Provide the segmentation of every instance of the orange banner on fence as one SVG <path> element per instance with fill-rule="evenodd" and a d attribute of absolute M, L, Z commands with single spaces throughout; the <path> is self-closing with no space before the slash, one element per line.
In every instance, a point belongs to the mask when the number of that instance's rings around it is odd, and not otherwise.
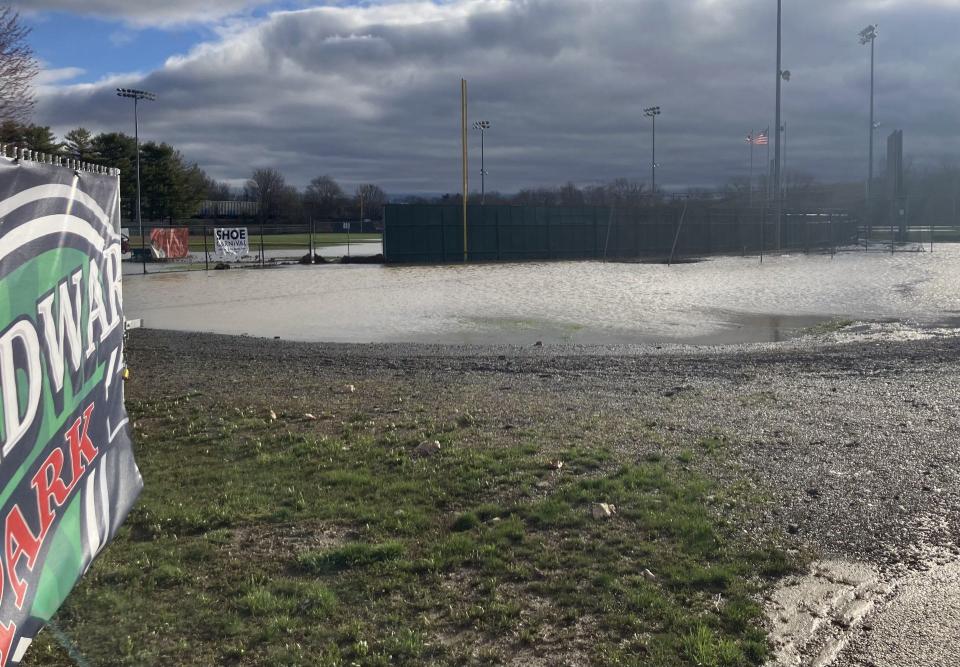
<path fill-rule="evenodd" d="M 152 253 L 156 259 L 182 259 L 189 256 L 189 230 L 185 228 L 157 228 L 150 231 L 151 247 Z"/>

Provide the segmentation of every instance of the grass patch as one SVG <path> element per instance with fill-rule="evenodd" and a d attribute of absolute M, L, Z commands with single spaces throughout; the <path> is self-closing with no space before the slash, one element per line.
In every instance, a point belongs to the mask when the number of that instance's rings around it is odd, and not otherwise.
<path fill-rule="evenodd" d="M 403 556 L 403 547 L 398 542 L 371 545 L 363 543 L 353 544 L 323 552 L 316 552 L 310 551 L 302 553 L 297 557 L 297 562 L 304 571 L 313 574 L 322 575 L 367 567 L 376 564 L 396 560 Z"/>
<path fill-rule="evenodd" d="M 696 442 L 676 454 L 626 458 L 603 445 L 603 422 L 593 423 L 590 448 L 574 435 L 558 440 L 532 428 L 516 441 L 504 441 L 502 424 L 472 409 L 433 419 L 417 405 L 383 418 L 369 410 L 346 409 L 338 419 L 311 421 L 283 417 L 304 412 L 274 396 L 270 406 L 281 416 L 273 423 L 257 407 L 226 412 L 214 397 L 130 399 L 145 489 L 134 514 L 57 614 L 57 622 L 92 664 L 496 665 L 549 645 L 561 653 L 576 645 L 578 663 L 659 667 L 760 665 L 768 656 L 757 598 L 767 584 L 796 565 L 774 545 L 745 543 L 734 526 L 739 517 L 708 499 L 732 493 L 690 469 L 703 453 L 718 454 L 725 444 L 721 437 Z M 24 664 L 68 666 L 72 660 L 43 632 Z M 441 441 L 441 453 L 431 458 L 411 458 L 410 449 L 424 439 Z M 609 520 L 594 520 L 590 508 L 597 502 L 615 504 L 618 512 Z"/>

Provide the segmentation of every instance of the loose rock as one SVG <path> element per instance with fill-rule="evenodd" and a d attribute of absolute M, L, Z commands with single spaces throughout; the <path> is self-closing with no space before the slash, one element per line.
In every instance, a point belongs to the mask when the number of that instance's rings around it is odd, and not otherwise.
<path fill-rule="evenodd" d="M 423 458 L 429 458 L 439 453 L 441 448 L 439 441 L 433 440 L 435 441 L 425 441 L 421 443 L 414 449 L 412 453 L 414 457 Z"/>
<path fill-rule="evenodd" d="M 595 520 L 604 520 L 612 518 L 616 513 L 616 506 L 608 503 L 594 503 L 592 507 L 592 515 Z"/>

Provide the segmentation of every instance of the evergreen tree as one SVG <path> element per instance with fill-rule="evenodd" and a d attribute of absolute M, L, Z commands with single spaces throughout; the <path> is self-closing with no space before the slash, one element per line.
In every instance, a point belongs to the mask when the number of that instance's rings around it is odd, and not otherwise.
<path fill-rule="evenodd" d="M 46 154 L 58 154 L 62 146 L 56 139 L 50 128 L 46 126 L 26 125 L 8 119 L 0 123 L 0 143 L 10 146 L 29 149 Z"/>
<path fill-rule="evenodd" d="M 186 165 L 181 154 L 168 144 L 149 142 L 141 146 L 141 167 L 142 213 L 145 218 L 152 220 L 166 220 L 171 221 L 192 216 L 196 211 L 206 192 L 206 176 L 197 165 Z"/>
<path fill-rule="evenodd" d="M 102 133 L 94 137 L 91 143 L 95 158 L 95 163 L 120 170 L 120 190 L 122 213 L 124 217 L 131 220 L 136 218 L 135 208 L 136 200 L 136 178 L 135 174 L 136 154 L 136 144 L 134 138 L 121 133 Z"/>
<path fill-rule="evenodd" d="M 98 158 L 93 146 L 93 135 L 86 129 L 82 127 L 78 127 L 68 132 L 64 137 L 64 143 L 63 154 L 67 157 L 85 162 L 93 162 Z"/>
<path fill-rule="evenodd" d="M 46 154 L 58 154 L 62 148 L 63 144 L 57 141 L 55 136 L 49 126 L 29 125 L 25 127 L 23 132 L 24 136 L 23 142 L 26 147 L 34 151 Z"/>

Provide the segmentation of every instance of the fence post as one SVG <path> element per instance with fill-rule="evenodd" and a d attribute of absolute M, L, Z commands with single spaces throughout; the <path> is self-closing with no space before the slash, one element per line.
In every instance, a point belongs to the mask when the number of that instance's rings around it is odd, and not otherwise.
<path fill-rule="evenodd" d="M 546 255 L 547 259 L 552 259 L 551 244 L 551 231 L 550 214 L 550 210 L 544 207 L 546 224 Z"/>
<path fill-rule="evenodd" d="M 309 264 L 314 264 L 315 255 L 314 244 L 314 222 L 311 216 L 309 219 L 309 246 L 310 260 Z"/>
<path fill-rule="evenodd" d="M 742 249 L 742 257 L 746 257 L 746 244 L 744 240 L 743 226 L 742 219 L 740 215 L 741 210 L 738 206 L 733 213 L 735 223 L 737 227 L 738 235 L 737 233 L 738 244 Z"/>
<path fill-rule="evenodd" d="M 441 246 L 441 259 L 445 264 L 447 260 L 446 252 L 445 235 L 445 221 L 444 208 L 439 208 L 440 216 L 440 224 Z"/>
<path fill-rule="evenodd" d="M 707 236 L 707 255 L 712 254 L 713 250 L 712 237 L 712 223 L 710 215 L 710 211 L 708 207 L 705 211 L 706 226 Z"/>
<path fill-rule="evenodd" d="M 593 257 L 595 260 L 598 256 L 597 234 L 598 230 L 597 225 L 597 215 L 598 209 L 594 206 L 593 213 L 593 253 Z"/>
<path fill-rule="evenodd" d="M 204 249 L 205 265 L 205 270 L 209 272 L 209 256 L 207 238 L 207 227 L 206 224 L 203 228 Z"/>
<path fill-rule="evenodd" d="M 641 235 L 642 217 L 640 214 L 640 209 L 633 209 L 635 216 L 634 232 L 635 240 L 634 244 L 635 248 L 635 253 L 634 257 L 638 259 L 641 253 Z M 647 227 L 647 244 L 650 245 L 649 239 L 650 235 L 649 231 L 652 229 L 657 230 L 659 238 L 659 227 L 655 227 L 652 222 L 652 212 L 648 214 Z M 624 256 L 629 258 L 628 250 L 624 248 L 625 251 Z"/>
<path fill-rule="evenodd" d="M 141 253 L 142 271 L 143 275 L 147 274 L 146 260 L 148 251 L 147 249 L 146 240 L 147 235 L 144 230 L 144 229 L 141 223 L 140 227 L 141 241 Z"/>
<path fill-rule="evenodd" d="M 760 222 L 760 262 L 762 265 L 763 261 L 765 248 L 765 233 L 766 211 L 766 201 L 761 205 Z"/>

